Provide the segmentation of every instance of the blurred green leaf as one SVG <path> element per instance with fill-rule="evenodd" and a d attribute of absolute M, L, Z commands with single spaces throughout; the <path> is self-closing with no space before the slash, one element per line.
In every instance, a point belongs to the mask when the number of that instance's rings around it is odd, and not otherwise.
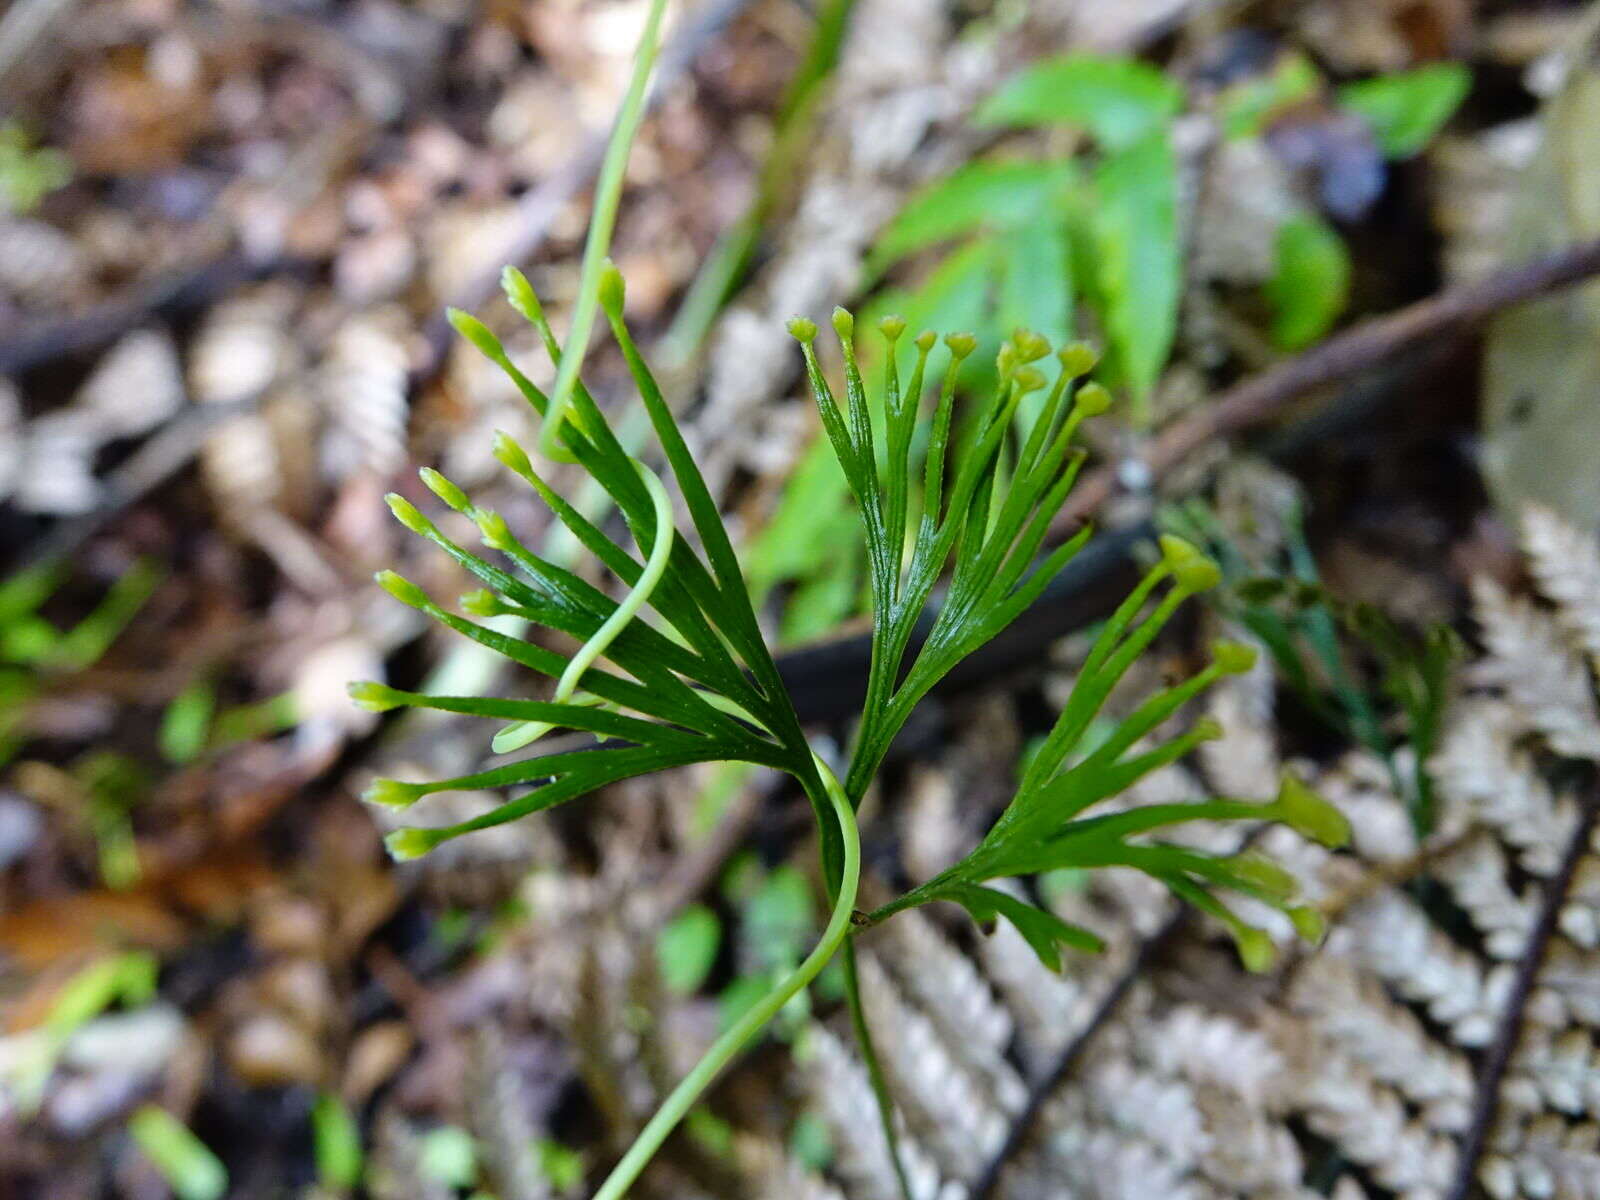
<path fill-rule="evenodd" d="M 1279 348 L 1294 350 L 1310 345 L 1324 335 L 1344 309 L 1348 300 L 1351 271 L 1350 256 L 1340 235 L 1324 221 L 1309 214 L 1285 220 L 1276 235 L 1274 276 L 1265 285 L 1266 299 L 1273 309 L 1272 336 Z"/>
<path fill-rule="evenodd" d="M 1126 148 L 1106 156 L 1095 173 L 1095 203 L 1088 222 L 1093 244 L 1094 290 L 1101 306 L 1109 356 L 1133 394 L 1135 421 L 1143 422 L 1149 396 L 1166 362 L 1175 335 L 1182 276 L 1182 261 L 1178 235 L 1176 160 L 1166 131 L 1158 129 Z"/>
<path fill-rule="evenodd" d="M 1422 150 L 1455 112 L 1471 87 L 1471 72 L 1465 65 L 1453 63 L 1439 63 L 1342 85 L 1338 91 L 1339 104 L 1361 116 L 1372 129 L 1382 151 L 1390 158 L 1406 158 Z"/>
<path fill-rule="evenodd" d="M 1126 148 L 1166 125 L 1183 105 L 1183 88 L 1156 68 L 1135 59 L 1076 53 L 1037 62 L 1009 80 L 978 109 L 973 120 L 980 125 L 1026 126 L 1057 123 L 1071 124 L 1086 130 L 1109 149 Z"/>
<path fill-rule="evenodd" d="M 194 761 L 206 748 L 216 704 L 215 688 L 209 679 L 200 676 L 165 708 L 158 734 L 158 744 L 163 755 L 172 763 L 185 764 Z"/>
<path fill-rule="evenodd" d="M 783 865 L 770 872 L 744 906 L 741 938 L 752 958 L 766 968 L 787 968 L 802 955 L 815 931 L 816 909 L 810 885 L 803 873 L 791 865 Z"/>
<path fill-rule="evenodd" d="M 826 1123 L 814 1113 L 806 1112 L 799 1116 L 792 1127 L 787 1142 L 789 1153 L 800 1165 L 814 1172 L 825 1171 L 833 1160 L 834 1152 L 831 1137 Z"/>
<path fill-rule="evenodd" d="M 0 210 L 17 215 L 27 215 L 37 208 L 45 197 L 71 180 L 73 172 L 72 160 L 63 152 L 52 148 L 35 147 L 27 131 L 17 121 L 9 120 L 0 125 Z"/>
<path fill-rule="evenodd" d="M 558 1192 L 565 1192 L 575 1188 L 582 1183 L 587 1168 L 585 1155 L 550 1138 L 539 1138 L 534 1144 L 540 1172 L 548 1183 Z"/>
<path fill-rule="evenodd" d="M 700 988 L 714 963 L 721 943 L 722 931 L 720 920 L 712 910 L 700 903 L 686 908 L 663 927 L 657 938 L 655 951 L 663 982 L 669 991 L 678 995 L 690 995 Z"/>
<path fill-rule="evenodd" d="M 868 260 L 867 272 L 874 277 L 890 264 L 912 252 L 959 235 L 984 230 L 999 230 L 1030 226 L 1059 206 L 1063 193 L 1071 184 L 1075 174 L 1070 164 L 1032 161 L 982 162 L 970 163 L 915 195 L 880 234 Z"/>
<path fill-rule="evenodd" d="M 1308 57 L 1298 50 L 1280 55 L 1268 73 L 1234 83 L 1223 89 L 1217 97 L 1217 113 L 1225 138 L 1236 139 L 1259 136 L 1279 113 L 1316 95 L 1321 85 L 1321 76 Z"/>
<path fill-rule="evenodd" d="M 217 1156 L 183 1124 L 165 1110 L 153 1105 L 146 1105 L 134 1113 L 128 1123 L 129 1133 L 142 1152 L 160 1172 L 179 1200 L 220 1200 L 227 1190 L 228 1173 Z"/>
<path fill-rule="evenodd" d="M 453 1126 L 442 1126 L 424 1133 L 419 1148 L 418 1169 L 425 1178 L 448 1187 L 465 1188 L 472 1185 L 477 1175 L 477 1153 L 475 1141 L 466 1130 Z"/>
<path fill-rule="evenodd" d="M 360 1130 L 351 1112 L 340 1097 L 330 1092 L 323 1092 L 318 1096 L 311 1113 L 314 1155 L 321 1185 L 336 1192 L 346 1192 L 355 1188 L 361 1180 L 363 1157 Z"/>

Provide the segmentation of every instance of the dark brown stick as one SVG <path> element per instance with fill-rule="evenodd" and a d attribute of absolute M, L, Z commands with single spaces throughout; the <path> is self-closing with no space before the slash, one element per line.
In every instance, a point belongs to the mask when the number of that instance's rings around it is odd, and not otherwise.
<path fill-rule="evenodd" d="M 1471 1122 L 1463 1137 L 1455 1178 L 1447 1200 L 1467 1200 L 1473 1193 L 1477 1169 L 1492 1130 L 1502 1084 L 1520 1038 L 1526 1006 L 1535 985 L 1550 942 L 1558 926 L 1559 916 L 1579 865 L 1587 851 L 1600 813 L 1600 785 L 1590 792 L 1558 873 L 1548 881 L 1542 901 L 1540 912 L 1523 953 L 1496 1034 L 1486 1054 L 1478 1078 Z"/>
<path fill-rule="evenodd" d="M 1514 305 L 1600 274 L 1600 243 L 1599 239 L 1577 244 L 1440 293 L 1383 317 L 1367 320 L 1305 352 L 1240 383 L 1192 415 L 1173 423 L 1154 437 L 1140 456 L 1155 476 L 1163 474 L 1201 446 L 1217 438 L 1263 423 L 1294 399 L 1314 388 L 1346 379 L 1383 362 L 1424 339 L 1480 321 Z M 1069 532 L 1101 506 L 1116 488 L 1114 468 L 1102 467 L 1077 484 L 1055 521 L 1054 530 Z"/>

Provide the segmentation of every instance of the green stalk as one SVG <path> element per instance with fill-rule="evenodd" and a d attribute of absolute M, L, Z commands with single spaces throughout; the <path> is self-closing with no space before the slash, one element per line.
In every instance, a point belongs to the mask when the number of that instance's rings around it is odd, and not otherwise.
<path fill-rule="evenodd" d="M 811 954 L 723 1034 L 672 1092 L 598 1190 L 593 1200 L 621 1200 L 662 1144 L 734 1055 L 822 970 L 848 937 L 859 880 L 860 842 L 853 809 L 830 768 L 816 755 L 812 756 L 827 791 L 842 834 L 844 854 L 843 870 L 837 897 L 828 926 Z"/>
<path fill-rule="evenodd" d="M 653 0 L 636 52 L 632 77 L 610 138 L 595 194 L 594 208 L 582 261 L 579 290 L 572 323 L 551 393 L 547 417 L 539 439 L 540 454 L 553 461 L 572 462 L 572 457 L 560 443 L 560 429 L 566 418 L 598 309 L 600 279 L 616 220 L 630 148 L 643 116 L 645 94 L 659 48 L 659 33 L 666 0 Z"/>

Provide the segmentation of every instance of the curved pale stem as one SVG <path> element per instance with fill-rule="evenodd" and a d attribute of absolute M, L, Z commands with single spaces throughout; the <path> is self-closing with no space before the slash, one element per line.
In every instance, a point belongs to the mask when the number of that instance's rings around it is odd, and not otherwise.
<path fill-rule="evenodd" d="M 583 256 L 578 295 L 571 326 L 551 393 L 546 419 L 538 440 L 541 455 L 555 461 L 572 461 L 572 457 L 560 443 L 560 428 L 566 418 L 598 308 L 601 269 L 608 253 L 632 143 L 643 116 L 645 94 L 659 47 L 659 32 L 666 0 L 652 0 L 636 53 L 632 76 L 608 144 L 596 190 L 594 208 Z"/>
<path fill-rule="evenodd" d="M 572 657 L 559 679 L 553 698 L 555 702 L 566 702 L 571 698 L 581 677 L 605 651 L 645 604 L 666 570 L 675 534 L 671 501 L 660 479 L 640 461 L 632 460 L 654 504 L 655 537 L 645 567 L 629 593 L 601 626 Z"/>
<path fill-rule="evenodd" d="M 839 824 L 844 848 L 843 868 L 836 902 L 826 930 L 810 955 L 725 1032 L 672 1092 L 600 1188 L 593 1200 L 621 1200 L 668 1136 L 734 1055 L 822 970 L 848 936 L 859 881 L 860 843 L 853 809 L 829 766 L 813 756 Z"/>

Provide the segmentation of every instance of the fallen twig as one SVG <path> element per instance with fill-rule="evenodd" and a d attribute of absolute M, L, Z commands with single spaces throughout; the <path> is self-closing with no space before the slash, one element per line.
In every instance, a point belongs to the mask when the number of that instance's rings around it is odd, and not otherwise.
<path fill-rule="evenodd" d="M 1600 274 L 1600 238 L 1501 270 L 1480 280 L 1449 289 L 1386 316 L 1369 319 L 1307 351 L 1236 385 L 1189 417 L 1174 422 L 1151 439 L 1138 457 L 1157 477 L 1212 440 L 1264 423 L 1310 389 L 1350 378 L 1427 339 L 1482 320 L 1519 303 L 1561 289 Z M 1055 531 L 1070 531 L 1111 497 L 1116 485 L 1115 467 L 1103 467 L 1091 473 L 1075 487 L 1056 520 Z"/>
<path fill-rule="evenodd" d="M 1462 1139 L 1455 1178 L 1446 1200 L 1467 1200 L 1473 1193 L 1478 1167 L 1492 1131 L 1502 1085 L 1522 1032 L 1524 1013 L 1578 867 L 1587 851 L 1600 814 L 1600 785 L 1591 788 L 1558 873 L 1547 883 L 1538 915 L 1522 955 L 1494 1039 L 1485 1053 L 1476 1085 L 1472 1119 Z"/>

